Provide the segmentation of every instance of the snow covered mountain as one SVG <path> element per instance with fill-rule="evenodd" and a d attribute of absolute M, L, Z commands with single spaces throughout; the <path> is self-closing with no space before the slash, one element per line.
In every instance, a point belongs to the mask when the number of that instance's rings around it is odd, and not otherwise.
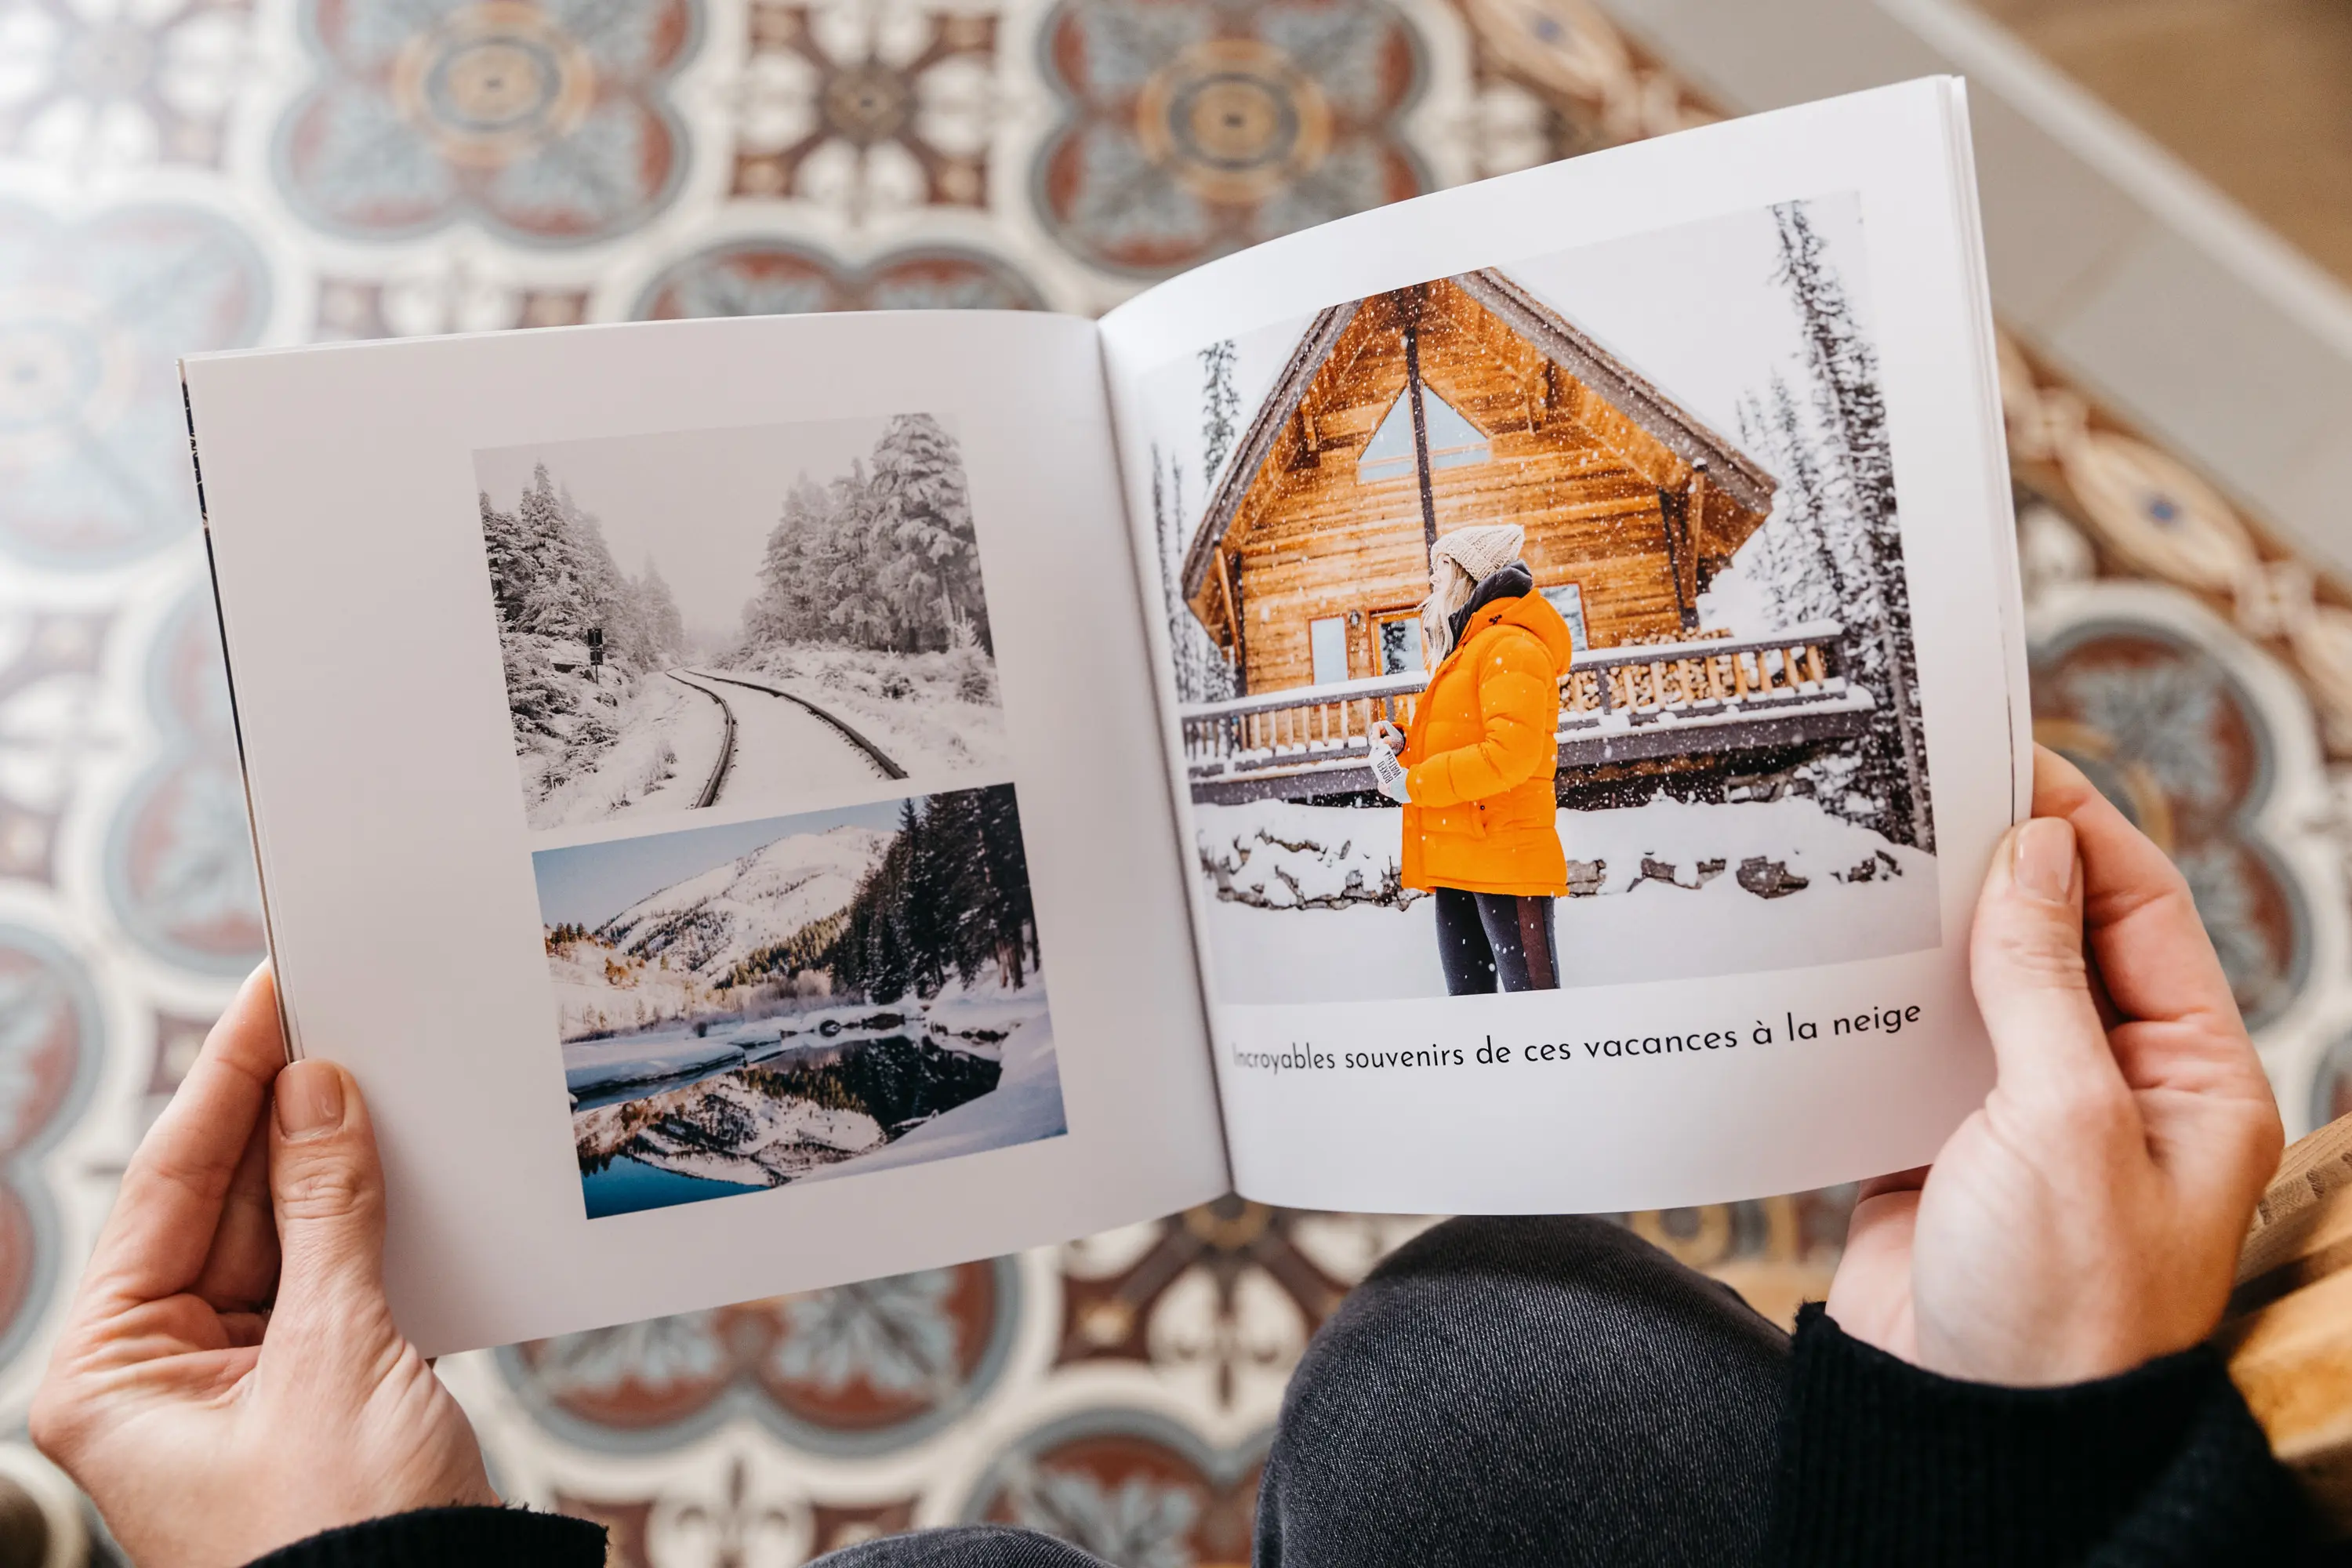
<path fill-rule="evenodd" d="M 816 835 L 793 835 L 650 895 L 597 927 L 593 935 L 624 955 L 717 983 L 737 963 L 848 908 L 862 879 L 878 865 L 896 835 L 845 825 Z"/>

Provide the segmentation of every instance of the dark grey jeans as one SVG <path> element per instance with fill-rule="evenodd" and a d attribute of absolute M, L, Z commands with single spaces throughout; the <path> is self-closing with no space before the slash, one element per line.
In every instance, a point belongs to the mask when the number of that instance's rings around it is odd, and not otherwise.
<path fill-rule="evenodd" d="M 1451 1219 L 1399 1250 L 1352 1292 L 1311 1343 L 1287 1391 L 1258 1497 L 1256 1568 L 1529 1568 L 1573 1565 L 1739 1565 L 1761 1553 L 1789 1341 L 1735 1295 L 1617 1226 L 1590 1218 Z M 812 1568 L 1102 1568 L 1096 1558 L 1043 1535 L 974 1526 L 892 1538 L 827 1556 Z"/>

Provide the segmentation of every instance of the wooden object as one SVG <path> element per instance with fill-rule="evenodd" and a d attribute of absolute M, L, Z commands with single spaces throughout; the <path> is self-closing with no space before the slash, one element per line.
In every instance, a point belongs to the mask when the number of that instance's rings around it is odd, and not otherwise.
<path fill-rule="evenodd" d="M 2297 1477 L 2318 1510 L 2339 1536 L 2352 1535 L 2352 1116 L 2339 1120 L 2290 1146 L 2263 1200 L 2242 1255 L 2237 1284 L 2216 1342 L 2228 1357 L 2231 1374 L 2267 1433 L 2275 1454 Z"/>
<path fill-rule="evenodd" d="M 1326 311 L 1309 327 L 1227 463 L 1186 551 L 1181 588 L 1192 613 L 1236 662 L 1242 694 L 1258 695 L 1314 685 L 1312 623 L 1337 616 L 1346 624 L 1349 679 L 1377 677 L 1379 621 L 1419 604 L 1428 592 L 1430 542 L 1455 527 L 1510 521 L 1526 529 L 1526 557 L 1540 588 L 1579 587 L 1587 635 L 1595 648 L 1682 639 L 1696 630 L 1696 599 L 1769 513 L 1777 480 L 1735 447 L 1500 271 L 1486 270 L 1409 287 Z M 1362 460 L 1385 421 L 1402 407 L 1412 436 L 1398 457 L 1368 469 Z M 1438 400 L 1476 433 L 1478 446 L 1434 449 Z"/>

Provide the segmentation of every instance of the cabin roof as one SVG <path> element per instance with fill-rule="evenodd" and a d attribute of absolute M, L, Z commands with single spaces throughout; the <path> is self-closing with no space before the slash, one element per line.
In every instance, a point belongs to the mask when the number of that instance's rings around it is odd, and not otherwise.
<path fill-rule="evenodd" d="M 1740 506 L 1759 516 L 1769 511 L 1777 481 L 1738 448 L 1498 268 L 1486 268 L 1446 279 L 1519 337 L 1573 375 L 1685 462 L 1706 464 L 1709 479 Z M 1313 320 L 1225 465 L 1183 560 L 1182 593 L 1188 600 L 1200 593 L 1215 550 L 1254 485 L 1280 433 L 1357 313 L 1360 300 L 1326 309 Z"/>

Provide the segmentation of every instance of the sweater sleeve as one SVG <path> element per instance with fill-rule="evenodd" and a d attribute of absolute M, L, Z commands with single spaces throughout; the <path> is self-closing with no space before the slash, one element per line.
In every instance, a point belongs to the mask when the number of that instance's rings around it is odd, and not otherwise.
<path fill-rule="evenodd" d="M 2306 1542 L 2306 1515 L 2298 1493 L 2212 1350 L 2200 1346 L 2105 1380 L 2059 1388 L 2019 1389 L 1963 1383 L 1918 1369 L 1845 1334 L 1817 1303 L 1802 1310 L 1794 1342 L 1769 1563 L 1789 1568 L 1869 1564 L 2140 1567 L 2296 1563 Z"/>
<path fill-rule="evenodd" d="M 607 1536 L 603 1526 L 573 1518 L 512 1508 L 456 1507 L 415 1510 L 330 1531 L 268 1553 L 247 1568 L 448 1568 L 506 1565 L 515 1568 L 604 1568 Z"/>
<path fill-rule="evenodd" d="M 1476 675 L 1481 739 L 1471 744 L 1434 753 L 1412 765 L 1407 775 L 1408 794 L 1415 805 L 1440 807 L 1492 796 L 1531 778 L 1556 755 L 1559 696 L 1548 657 L 1532 635 L 1521 634 L 1498 637 L 1482 654 Z"/>

